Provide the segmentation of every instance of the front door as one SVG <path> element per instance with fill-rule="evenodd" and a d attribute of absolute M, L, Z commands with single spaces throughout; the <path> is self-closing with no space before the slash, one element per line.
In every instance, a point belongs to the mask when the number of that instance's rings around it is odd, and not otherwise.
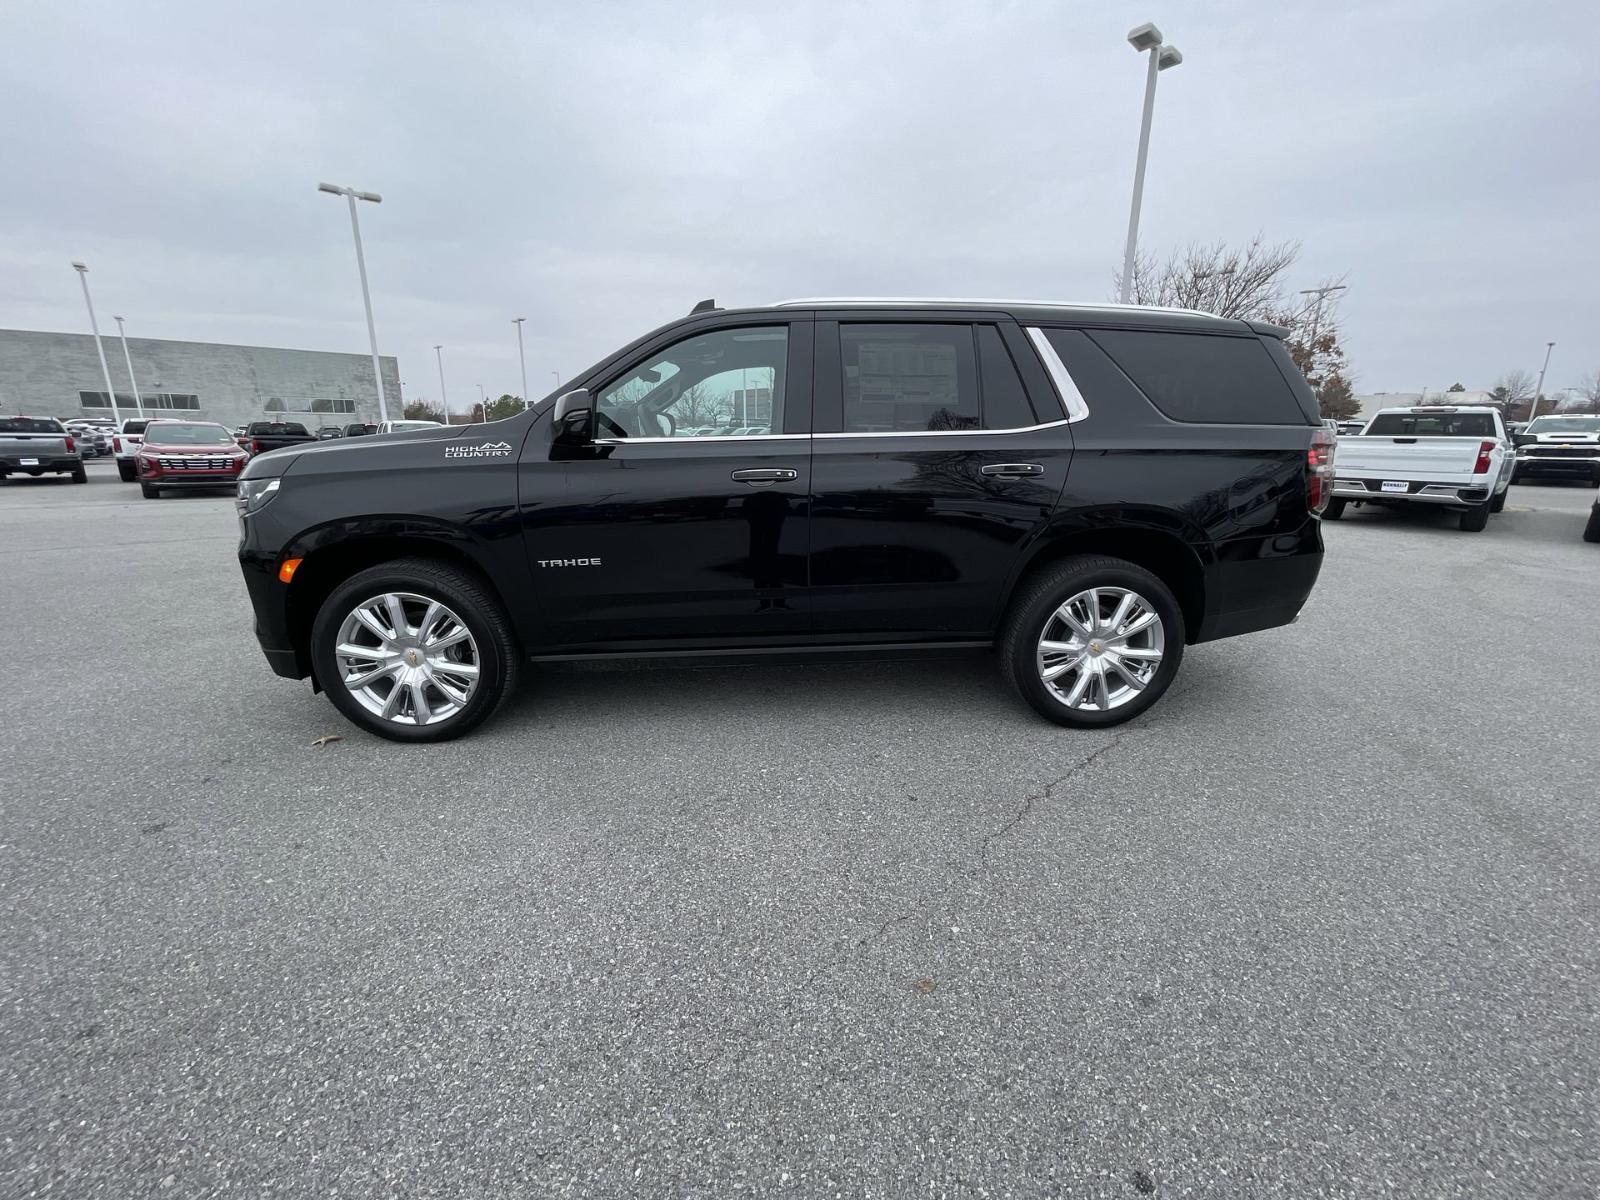
<path fill-rule="evenodd" d="M 560 473 L 560 497 L 541 503 L 524 524 L 545 651 L 597 652 L 759 645 L 794 639 L 808 630 L 807 565 L 810 475 L 811 323 L 787 318 L 709 329 L 651 349 L 590 389 L 596 400 L 593 444 L 553 462 L 548 437 L 529 438 L 529 468 L 545 478 Z"/>
<path fill-rule="evenodd" d="M 1049 388 L 1036 358 L 1016 325 L 995 318 L 962 320 L 956 315 L 864 313 L 816 323 L 816 418 L 812 472 L 812 601 L 817 631 L 891 641 L 903 636 L 985 637 L 991 634 L 1021 549 L 1051 516 L 1062 491 L 1072 453 L 1072 438 L 1059 398 Z"/>

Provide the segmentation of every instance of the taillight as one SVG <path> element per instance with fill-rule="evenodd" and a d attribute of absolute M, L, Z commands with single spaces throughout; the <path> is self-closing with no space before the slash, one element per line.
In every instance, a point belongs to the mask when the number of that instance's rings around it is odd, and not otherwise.
<path fill-rule="evenodd" d="M 258 440 L 252 439 L 249 447 L 251 454 L 257 454 L 261 453 L 260 445 Z"/>
<path fill-rule="evenodd" d="M 112 439 L 114 453 L 121 454 L 123 449 L 122 442 L 120 436 L 114 436 Z"/>
<path fill-rule="evenodd" d="M 69 435 L 65 439 L 66 452 L 75 452 L 76 446 L 74 437 Z"/>
<path fill-rule="evenodd" d="M 1334 476 L 1334 452 L 1337 439 L 1325 428 L 1318 428 L 1313 433 L 1312 442 L 1307 452 L 1307 507 L 1314 513 L 1321 513 L 1331 496 Z"/>
<path fill-rule="evenodd" d="M 1490 469 L 1490 461 L 1491 455 L 1497 444 L 1493 441 L 1484 441 L 1480 443 L 1480 448 L 1473 474 L 1486 474 Z"/>

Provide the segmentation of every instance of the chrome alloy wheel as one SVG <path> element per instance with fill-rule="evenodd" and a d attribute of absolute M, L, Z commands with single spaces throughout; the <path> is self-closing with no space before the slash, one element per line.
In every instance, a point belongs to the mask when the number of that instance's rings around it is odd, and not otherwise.
<path fill-rule="evenodd" d="M 478 686 L 481 662 L 477 643 L 461 618 L 444 604 L 420 594 L 400 592 L 377 595 L 356 606 L 341 623 L 334 652 L 342 685 L 357 702 L 380 719 L 400 725 L 428 726 L 450 718 L 466 705 Z"/>
<path fill-rule="evenodd" d="M 1108 712 L 1131 701 L 1149 686 L 1160 666 L 1164 651 L 1164 626 L 1152 603 L 1129 589 L 1109 586 L 1082 590 L 1059 606 L 1045 622 L 1036 653 L 1039 676 L 1053 696 L 1072 710 Z"/>

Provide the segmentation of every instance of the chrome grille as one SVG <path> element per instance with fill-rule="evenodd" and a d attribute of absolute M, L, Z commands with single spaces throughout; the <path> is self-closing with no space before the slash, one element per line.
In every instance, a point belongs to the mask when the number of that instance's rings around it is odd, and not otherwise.
<path fill-rule="evenodd" d="M 227 470 L 237 459 L 227 456 L 210 457 L 200 456 L 182 456 L 180 457 L 158 457 L 157 462 L 162 470 L 171 471 L 218 471 Z"/>

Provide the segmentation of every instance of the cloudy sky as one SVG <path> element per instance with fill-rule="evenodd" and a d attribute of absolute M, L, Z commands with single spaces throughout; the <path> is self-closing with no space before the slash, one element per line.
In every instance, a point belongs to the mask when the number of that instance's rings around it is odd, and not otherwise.
<path fill-rule="evenodd" d="M 87 259 L 100 313 L 123 313 L 132 335 L 365 351 L 365 333 L 344 201 L 316 192 L 319 179 L 383 193 L 362 215 L 381 351 L 398 356 L 407 397 L 438 398 L 431 346 L 443 342 L 451 403 L 520 389 L 512 316 L 526 316 L 529 389 L 536 397 L 613 347 L 713 296 L 725 305 L 831 293 L 1107 299 L 1123 240 L 1145 73 L 1124 37 L 1131 25 L 1153 19 L 1187 60 L 1161 76 L 1141 237 L 1150 250 L 1261 234 L 1304 244 L 1293 286 L 1347 274 L 1343 319 L 1358 391 L 1489 385 L 1508 368 L 1535 369 L 1553 339 L 1552 388 L 1600 366 L 1600 75 L 1592 66 L 1593 4 L 1456 0 L 1385 0 L 1381 3 L 939 3 L 707 0 L 690 3 L 74 3 L 16 0 L 0 9 L 0 327 L 81 331 L 87 324 L 70 258 Z"/>

